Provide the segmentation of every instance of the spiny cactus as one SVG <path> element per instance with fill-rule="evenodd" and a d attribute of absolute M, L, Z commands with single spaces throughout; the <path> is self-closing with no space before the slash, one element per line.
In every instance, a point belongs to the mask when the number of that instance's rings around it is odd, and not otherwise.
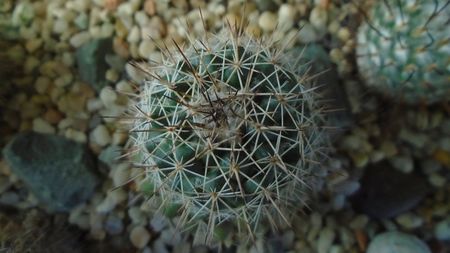
<path fill-rule="evenodd" d="M 368 85 L 387 94 L 402 98 L 408 103 L 416 103 L 420 102 L 433 103 L 442 100 L 450 100 L 450 35 L 449 31 L 450 11 L 450 2 L 446 0 L 388 0 L 384 1 L 377 1 L 368 15 L 368 19 L 360 28 L 358 32 L 357 61 L 360 74 Z"/>
<path fill-rule="evenodd" d="M 289 222 L 291 218 L 307 200 L 307 193 L 315 182 L 314 170 L 320 166 L 325 154 L 327 138 L 323 127 L 325 123 L 322 109 L 316 96 L 315 88 L 304 85 L 308 79 L 303 68 L 299 70 L 298 66 L 285 64 L 293 61 L 269 40 L 257 40 L 244 35 L 240 28 L 231 27 L 224 32 L 201 41 L 191 39 L 191 46 L 184 50 L 176 44 L 177 52 L 167 50 L 164 62 L 147 70 L 150 75 L 134 107 L 134 119 L 131 137 L 133 148 L 131 152 L 139 162 L 139 167 L 145 168 L 145 177 L 140 184 L 141 190 L 151 196 L 156 195 L 161 199 L 161 209 L 170 214 L 180 216 L 183 224 L 192 224 L 205 233 L 206 243 L 210 243 L 214 234 L 220 237 L 221 225 L 231 224 L 240 231 L 245 233 L 255 231 L 263 219 L 275 227 L 280 224 Z"/>

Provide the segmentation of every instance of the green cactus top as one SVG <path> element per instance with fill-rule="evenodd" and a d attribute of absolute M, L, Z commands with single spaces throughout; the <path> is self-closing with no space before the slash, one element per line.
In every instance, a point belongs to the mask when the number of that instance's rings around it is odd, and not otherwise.
<path fill-rule="evenodd" d="M 306 201 L 305 192 L 311 185 L 312 170 L 318 166 L 324 152 L 323 145 L 325 138 L 322 127 L 324 123 L 322 111 L 314 97 L 314 88 L 304 86 L 303 82 L 307 77 L 296 73 L 295 66 L 286 66 L 287 57 L 283 52 L 232 30 L 206 41 L 198 41 L 185 51 L 179 49 L 177 53 L 171 52 L 163 64 L 151 70 L 152 75 L 146 84 L 135 107 L 136 111 L 132 137 L 141 163 L 147 168 L 143 187 L 149 195 L 157 193 L 165 203 L 175 203 L 181 207 L 180 214 L 185 214 L 189 220 L 203 220 L 209 231 L 213 231 L 215 226 L 229 220 L 241 220 L 236 224 L 245 224 L 242 230 L 253 230 L 263 217 L 273 221 L 288 221 L 293 212 Z"/>
<path fill-rule="evenodd" d="M 387 1 L 377 1 L 368 16 L 368 20 L 361 27 L 358 33 L 357 60 L 360 74 L 365 80 L 368 85 L 391 95 L 403 98 L 407 103 L 416 103 L 422 101 L 432 103 L 441 100 L 450 100 L 450 34 L 449 30 L 450 8 L 448 1 L 440 0 L 389 0 Z"/>

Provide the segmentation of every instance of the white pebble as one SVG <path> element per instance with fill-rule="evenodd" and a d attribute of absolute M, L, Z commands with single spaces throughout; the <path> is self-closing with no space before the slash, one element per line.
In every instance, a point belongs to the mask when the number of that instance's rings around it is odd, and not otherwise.
<path fill-rule="evenodd" d="M 111 37 L 114 33 L 115 27 L 110 23 L 103 23 L 101 27 L 100 28 L 100 37 L 105 38 Z"/>
<path fill-rule="evenodd" d="M 138 12 L 134 14 L 134 18 L 136 22 L 139 26 L 144 27 L 148 24 L 150 19 L 149 18 L 145 11 L 138 11 Z"/>
<path fill-rule="evenodd" d="M 304 43 L 308 43 L 316 41 L 319 39 L 319 36 L 312 25 L 308 23 L 304 22 L 299 22 L 299 25 L 301 28 L 299 32 L 299 36 L 298 38 L 300 42 Z"/>
<path fill-rule="evenodd" d="M 96 210 L 98 213 L 102 213 L 103 214 L 111 212 L 116 206 L 127 199 L 127 194 L 124 190 L 120 189 L 117 189 L 112 191 L 108 192 L 106 197 L 98 206 L 97 204 Z"/>
<path fill-rule="evenodd" d="M 141 226 L 136 226 L 138 227 L 133 228 L 130 233 L 130 240 L 135 247 L 140 249 L 145 247 L 149 241 L 151 237 L 151 235 L 145 227 Z"/>
<path fill-rule="evenodd" d="M 100 99 L 96 98 L 92 98 L 87 101 L 86 107 L 89 113 L 90 112 L 94 112 L 99 110 L 103 108 L 103 103 Z"/>
<path fill-rule="evenodd" d="M 106 80 L 113 82 L 115 82 L 119 79 L 119 75 L 115 69 L 108 69 L 105 74 L 105 75 Z"/>
<path fill-rule="evenodd" d="M 293 25 L 295 20 L 296 12 L 296 8 L 288 4 L 282 4 L 279 9 L 278 12 L 278 27 L 279 27 L 284 31 L 286 31 L 290 29 Z"/>
<path fill-rule="evenodd" d="M 67 30 L 69 26 L 68 22 L 65 20 L 61 18 L 60 17 L 53 25 L 53 32 L 57 34 L 61 34 Z"/>
<path fill-rule="evenodd" d="M 327 11 L 326 9 L 319 6 L 317 6 L 311 11 L 309 20 L 312 25 L 316 28 L 320 30 L 326 30 L 327 20 L 328 18 Z"/>
<path fill-rule="evenodd" d="M 429 175 L 428 179 L 431 185 L 436 186 L 434 187 L 440 188 L 444 186 L 445 186 L 446 182 L 446 178 L 440 175 L 439 173 L 435 172 Z"/>
<path fill-rule="evenodd" d="M 139 45 L 139 55 L 144 58 L 148 58 L 149 56 L 155 48 L 155 46 L 153 42 L 149 40 L 142 40 Z"/>
<path fill-rule="evenodd" d="M 54 127 L 48 122 L 41 118 L 35 118 L 32 123 L 32 127 L 33 131 L 40 133 L 54 134 L 56 131 Z"/>
<path fill-rule="evenodd" d="M 114 105 L 114 103 L 117 99 L 117 95 L 116 93 L 111 87 L 107 86 L 100 91 L 100 98 L 103 103 L 105 107 L 107 107 L 111 105 Z"/>
<path fill-rule="evenodd" d="M 85 133 L 71 128 L 67 128 L 64 134 L 64 136 L 67 138 L 75 141 L 81 143 L 86 143 L 87 141 L 87 137 Z"/>
<path fill-rule="evenodd" d="M 133 26 L 127 37 L 127 41 L 131 43 L 135 43 L 139 42 L 140 38 L 140 31 L 138 26 Z"/>
<path fill-rule="evenodd" d="M 111 137 L 107 128 L 103 125 L 99 125 L 91 132 L 90 137 L 91 141 L 92 141 L 102 147 L 108 145 L 111 141 Z"/>
<path fill-rule="evenodd" d="M 273 13 L 268 11 L 264 11 L 259 18 L 258 23 L 262 30 L 266 32 L 270 32 L 274 30 L 277 24 L 277 16 Z"/>
<path fill-rule="evenodd" d="M 113 185 L 116 187 L 118 187 L 124 185 L 128 181 L 130 177 L 129 172 L 129 165 L 126 163 L 122 163 L 113 168 L 111 172 L 111 177 L 113 181 Z"/>
<path fill-rule="evenodd" d="M 125 80 L 122 80 L 118 82 L 115 87 L 116 91 L 120 93 L 133 93 L 133 88 L 129 83 L 129 82 Z"/>
<path fill-rule="evenodd" d="M 414 163 L 411 157 L 407 156 L 398 156 L 394 157 L 389 160 L 392 166 L 402 172 L 406 173 L 410 173 L 413 171 L 414 167 Z"/>
<path fill-rule="evenodd" d="M 320 232 L 319 237 L 317 244 L 317 252 L 320 253 L 327 253 L 329 250 L 334 240 L 335 236 L 335 233 L 332 228 L 326 227 Z"/>
<path fill-rule="evenodd" d="M 396 222 L 402 226 L 407 229 L 412 229 L 420 227 L 423 223 L 423 219 L 419 216 L 415 214 L 411 213 L 404 213 L 395 218 Z"/>
<path fill-rule="evenodd" d="M 128 215 L 130 218 L 132 223 L 135 224 L 145 224 L 147 219 L 146 216 L 139 207 L 135 206 L 128 208 Z"/>
<path fill-rule="evenodd" d="M 129 63 L 128 62 L 125 66 L 125 69 L 127 74 L 130 78 L 130 79 L 139 84 L 144 80 L 146 74 L 141 70 Z"/>
<path fill-rule="evenodd" d="M 69 42 L 73 47 L 77 48 L 79 47 L 90 40 L 91 38 L 91 36 L 89 32 L 86 31 L 75 34 L 69 41 Z"/>

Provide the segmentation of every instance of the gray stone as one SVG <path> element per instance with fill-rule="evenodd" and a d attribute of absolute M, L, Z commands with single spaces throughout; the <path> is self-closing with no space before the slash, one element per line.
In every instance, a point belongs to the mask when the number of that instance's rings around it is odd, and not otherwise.
<path fill-rule="evenodd" d="M 358 211 L 365 213 L 374 218 L 382 219 L 394 217 L 415 207 L 423 198 L 427 194 L 429 187 L 425 177 L 416 175 L 412 173 L 407 174 L 400 172 L 388 165 L 388 163 L 384 163 L 375 164 L 367 167 L 361 180 L 361 188 L 352 196 L 351 200 L 354 208 Z"/>
<path fill-rule="evenodd" d="M 104 226 L 105 229 L 108 234 L 112 235 L 116 235 L 121 234 L 124 228 L 123 222 L 121 218 L 115 215 L 109 215 L 106 220 Z"/>
<path fill-rule="evenodd" d="M 68 211 L 89 198 L 98 182 L 98 178 L 93 172 L 95 165 L 94 157 L 89 153 L 87 147 L 83 145 L 55 135 L 27 132 L 18 134 L 12 140 L 3 150 L 3 156 L 14 174 L 23 181 L 29 190 L 36 196 L 39 201 L 47 206 L 50 210 L 57 211 Z"/>
<path fill-rule="evenodd" d="M 448 218 L 438 223 L 435 228 L 434 232 L 437 239 L 443 241 L 449 241 L 450 243 L 450 217 L 448 217 Z"/>
<path fill-rule="evenodd" d="M 112 45 L 112 41 L 109 37 L 104 39 L 97 39 L 86 43 L 76 50 L 76 55 L 78 70 L 81 79 L 89 84 L 98 91 L 99 91 L 107 84 L 107 80 L 105 78 L 105 73 L 110 68 L 106 60 L 106 56 L 113 53 Z"/>
<path fill-rule="evenodd" d="M 427 245 L 422 241 L 415 236 L 395 231 L 380 234 L 374 237 L 368 246 L 367 253 L 431 253 L 431 252 Z"/>

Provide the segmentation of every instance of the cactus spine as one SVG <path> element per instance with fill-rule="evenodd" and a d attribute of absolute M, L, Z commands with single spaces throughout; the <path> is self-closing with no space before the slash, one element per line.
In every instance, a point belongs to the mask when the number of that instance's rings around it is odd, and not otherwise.
<path fill-rule="evenodd" d="M 387 0 L 385 1 L 377 1 L 368 15 L 368 20 L 360 28 L 358 33 L 357 60 L 360 75 L 364 78 L 368 85 L 392 96 L 400 97 L 409 103 L 415 103 L 422 102 L 431 103 L 443 100 L 450 100 L 450 39 L 448 25 L 450 18 L 450 2 L 442 0 Z"/>
<path fill-rule="evenodd" d="M 304 85 L 308 77 L 295 71 L 297 66 L 284 64 L 290 59 L 269 41 L 256 40 L 243 34 L 241 29 L 229 28 L 223 33 L 201 41 L 193 41 L 191 46 L 185 50 L 176 44 L 177 52 L 166 51 L 166 58 L 162 64 L 149 69 L 150 75 L 134 107 L 135 114 L 131 136 L 135 154 L 141 166 L 145 168 L 145 176 L 139 186 L 149 195 L 157 195 L 161 201 L 161 208 L 180 215 L 184 224 L 193 224 L 206 232 L 205 240 L 210 243 L 214 233 L 220 234 L 218 227 L 230 222 L 240 231 L 255 231 L 263 218 L 274 226 L 289 222 L 291 217 L 307 199 L 307 192 L 313 181 L 313 170 L 319 166 L 324 154 L 326 139 L 323 128 L 324 122 L 323 111 L 316 98 L 314 88 Z"/>

